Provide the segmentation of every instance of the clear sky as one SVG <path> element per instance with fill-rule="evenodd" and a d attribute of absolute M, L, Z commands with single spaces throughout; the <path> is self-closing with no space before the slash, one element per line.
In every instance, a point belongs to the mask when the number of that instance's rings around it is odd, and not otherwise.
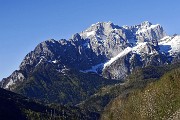
<path fill-rule="evenodd" d="M 175 33 L 180 34 L 180 0 L 116 0 L 0 0 L 0 80 L 4 77 L 9 76 L 14 70 L 18 68 L 21 62 L 26 54 L 34 49 L 37 44 L 45 40 L 52 38 L 58 40 L 63 38 L 69 39 L 73 34 L 84 30 L 92 24 L 97 22 L 110 21 L 118 25 L 131 25 L 138 24 L 142 22 L 147 20 L 155 24 L 157 23 L 161 24 L 164 28 L 167 34 L 171 35 Z"/>

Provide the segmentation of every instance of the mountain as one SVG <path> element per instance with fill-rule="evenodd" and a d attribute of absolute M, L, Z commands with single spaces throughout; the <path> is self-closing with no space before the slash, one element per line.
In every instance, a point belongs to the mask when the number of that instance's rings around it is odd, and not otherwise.
<path fill-rule="evenodd" d="M 84 119 L 91 120 L 98 119 L 99 115 L 98 114 L 87 111 L 82 110 L 76 107 L 70 107 L 59 105 L 52 104 L 50 105 L 44 105 L 36 101 L 14 93 L 0 88 L 0 118 L 3 120 L 11 120 L 9 119 L 18 120 L 26 120 L 33 119 L 40 120 L 44 119 L 48 120 L 57 119 Z"/>
<path fill-rule="evenodd" d="M 138 68 L 142 68 L 153 65 L 158 66 L 174 63 L 178 62 L 180 57 L 180 50 L 179 46 L 180 42 L 180 36 L 176 35 L 172 36 L 167 36 L 162 26 L 158 24 L 154 25 L 147 21 L 146 21 L 138 25 L 130 26 L 120 26 L 116 25 L 111 22 L 99 22 L 92 25 L 84 31 L 74 34 L 71 39 L 67 40 L 64 39 L 57 41 L 53 39 L 45 41 L 37 45 L 35 49 L 26 55 L 24 59 L 20 65 L 19 70 L 15 70 L 9 77 L 3 79 L 0 83 L 1 88 L 7 89 L 19 93 L 28 97 L 44 100 L 46 103 L 51 102 L 74 105 L 78 104 L 87 99 L 92 95 L 99 91 L 103 87 L 116 84 L 126 80 L 125 78 L 135 70 Z"/>

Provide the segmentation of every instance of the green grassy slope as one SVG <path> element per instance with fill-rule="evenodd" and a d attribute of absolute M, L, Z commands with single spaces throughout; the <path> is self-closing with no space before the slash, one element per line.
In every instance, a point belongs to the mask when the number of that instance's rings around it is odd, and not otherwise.
<path fill-rule="evenodd" d="M 102 116 L 102 120 L 156 120 L 154 119 L 160 120 L 172 118 L 175 116 L 177 117 L 178 116 L 177 112 L 180 108 L 180 68 L 177 68 L 177 69 L 170 70 L 172 71 L 166 73 L 158 80 L 149 84 L 144 88 L 139 89 L 135 90 L 129 94 L 125 97 L 121 95 L 120 95 L 113 100 L 106 108 Z"/>
<path fill-rule="evenodd" d="M 74 70 L 69 70 L 64 73 L 58 72 L 54 66 L 50 64 L 45 64 L 38 66 L 27 78 L 27 80 L 23 83 L 17 86 L 14 92 L 18 93 L 31 98 L 39 99 L 46 102 L 47 103 L 54 103 L 63 104 L 74 105 L 79 103 L 79 102 L 84 100 L 88 98 L 96 92 L 102 87 L 108 85 L 114 84 L 120 82 L 118 81 L 105 79 L 95 74 L 84 73 L 78 72 Z"/>

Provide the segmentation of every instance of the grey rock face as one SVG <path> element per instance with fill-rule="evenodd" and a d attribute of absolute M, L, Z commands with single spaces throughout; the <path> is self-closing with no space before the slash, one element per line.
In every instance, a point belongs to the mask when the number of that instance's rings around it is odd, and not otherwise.
<path fill-rule="evenodd" d="M 121 58 L 120 58 L 116 61 L 111 64 L 111 65 L 104 68 L 102 73 L 103 77 L 110 79 L 121 79 L 121 80 L 125 78 L 127 75 L 128 72 L 129 74 L 129 70 L 128 67 L 129 69 L 129 64 L 127 64 L 128 60 L 126 59 L 128 59 L 128 55 L 126 56 L 125 56 Z"/>
<path fill-rule="evenodd" d="M 25 77 L 21 71 L 17 71 L 17 70 L 13 72 L 8 78 L 4 78 L 0 83 L 1 88 L 10 89 L 8 90 L 13 90 L 14 87 L 17 87 L 15 85 L 24 81 L 25 79 Z"/>
<path fill-rule="evenodd" d="M 76 69 L 80 71 L 89 71 L 98 73 L 103 75 L 104 77 L 114 79 L 122 79 L 128 75 L 134 68 L 138 67 L 142 67 L 150 65 L 157 65 L 166 64 L 171 62 L 173 58 L 170 59 L 171 56 L 167 56 L 165 53 L 164 55 L 161 49 L 164 47 L 158 45 L 166 35 L 163 29 L 159 24 L 153 25 L 149 22 L 146 21 L 138 25 L 130 26 L 125 26 L 121 27 L 114 24 L 110 22 L 99 22 L 91 26 L 84 31 L 74 34 L 71 39 L 67 40 L 62 39 L 58 41 L 52 39 L 45 41 L 41 43 L 32 51 L 26 55 L 20 66 L 20 71 L 23 71 L 20 76 L 26 76 L 30 74 L 38 65 L 45 62 L 50 64 L 54 64 L 60 72 L 63 68 L 71 68 Z M 2 88 L 10 88 L 8 84 L 12 78 L 13 84 L 17 83 L 14 81 L 24 81 L 25 77 L 18 78 L 19 74 L 12 74 L 11 76 L 5 79 L 1 83 Z M 109 59 L 111 64 L 104 66 L 105 63 L 109 61 Z M 129 52 L 125 52 L 126 48 L 129 48 Z M 178 59 L 178 57 L 175 58 Z"/>
<path fill-rule="evenodd" d="M 126 37 L 125 33 L 122 27 L 117 26 L 110 22 L 106 23 L 107 22 L 104 22 L 100 23 L 94 24 L 86 30 L 80 33 L 83 39 L 88 40 L 89 38 L 89 42 L 88 43 L 90 47 L 96 55 L 104 55 L 108 58 L 114 57 L 117 53 L 121 52 L 126 45 L 127 40 Z"/>
<path fill-rule="evenodd" d="M 136 41 L 140 43 L 143 42 L 149 42 L 156 46 L 157 46 L 158 40 L 159 40 L 166 36 L 166 33 L 164 31 L 162 26 L 158 24 L 154 25 L 151 25 L 153 24 L 147 21 L 144 22 L 138 25 L 128 27 L 128 26 L 123 27 L 128 31 L 126 32 L 133 35 L 129 35 L 130 38 L 127 39 L 135 39 L 138 40 Z"/>

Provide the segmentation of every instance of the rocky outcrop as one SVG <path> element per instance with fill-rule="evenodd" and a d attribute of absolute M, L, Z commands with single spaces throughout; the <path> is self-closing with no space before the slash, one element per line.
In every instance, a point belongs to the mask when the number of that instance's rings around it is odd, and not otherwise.
<path fill-rule="evenodd" d="M 14 71 L 9 77 L 3 79 L 0 83 L 1 88 L 4 88 L 9 90 L 13 90 L 16 86 L 16 84 L 20 84 L 22 82 L 26 79 L 22 71 L 19 71 L 18 70 Z"/>

